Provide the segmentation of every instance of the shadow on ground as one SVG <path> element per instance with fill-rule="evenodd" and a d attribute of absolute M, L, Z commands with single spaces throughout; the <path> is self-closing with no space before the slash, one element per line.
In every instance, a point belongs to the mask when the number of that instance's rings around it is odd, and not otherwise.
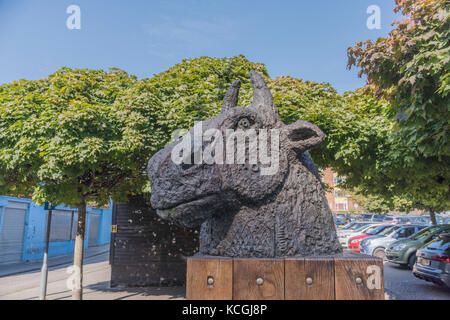
<path fill-rule="evenodd" d="M 22 275 L 32 274 L 41 272 L 42 261 L 34 261 L 32 262 L 24 262 L 19 264 L 5 265 L 0 265 L 0 278 L 19 274 Z M 49 259 L 53 260 L 49 262 L 49 266 L 48 270 L 53 271 L 66 268 L 73 264 L 73 255 L 68 255 L 63 257 L 52 257 Z M 109 251 L 104 251 L 97 254 L 92 255 L 84 258 L 83 266 L 102 262 L 109 261 Z"/>

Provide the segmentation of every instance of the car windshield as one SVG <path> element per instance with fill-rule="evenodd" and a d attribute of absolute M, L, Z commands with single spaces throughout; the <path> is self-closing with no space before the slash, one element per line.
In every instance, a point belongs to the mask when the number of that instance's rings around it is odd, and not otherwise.
<path fill-rule="evenodd" d="M 377 226 L 377 227 L 367 232 L 367 234 L 372 235 L 380 234 L 381 232 L 387 228 L 393 228 L 393 226 L 392 226 L 380 225 L 382 226 Z"/>
<path fill-rule="evenodd" d="M 391 233 L 396 230 L 400 228 L 400 226 L 391 226 L 393 227 L 389 227 L 379 233 L 378 234 L 378 235 L 385 236 L 389 235 Z"/>
<path fill-rule="evenodd" d="M 411 239 L 414 240 L 420 240 L 418 241 L 424 240 L 431 236 L 434 233 L 440 229 L 442 227 L 436 226 L 433 226 L 425 228 L 411 236 Z"/>
<path fill-rule="evenodd" d="M 437 250 L 441 250 L 450 252 L 450 234 L 445 234 L 447 235 L 442 235 L 431 242 L 427 245 L 427 249 Z"/>
<path fill-rule="evenodd" d="M 346 230 L 350 228 L 351 227 L 356 224 L 356 222 L 352 222 L 347 224 L 341 228 L 339 229 L 342 230 Z"/>
<path fill-rule="evenodd" d="M 378 228 L 380 226 L 376 225 L 372 225 L 368 227 L 367 228 L 367 225 L 365 229 L 363 229 L 364 233 L 368 234 L 369 233 Z"/>
<path fill-rule="evenodd" d="M 367 227 L 369 225 L 366 223 L 358 223 L 360 224 L 356 224 L 349 229 L 351 229 L 355 231 L 361 231 Z"/>
<path fill-rule="evenodd" d="M 411 217 L 397 217 L 396 219 L 397 221 L 402 223 L 407 222 L 411 220 Z"/>

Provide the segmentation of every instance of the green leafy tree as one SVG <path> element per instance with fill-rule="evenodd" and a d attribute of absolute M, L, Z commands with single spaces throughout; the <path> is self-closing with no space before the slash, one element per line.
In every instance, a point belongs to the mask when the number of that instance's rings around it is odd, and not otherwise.
<path fill-rule="evenodd" d="M 306 81 L 288 76 L 270 79 L 263 64 L 249 62 L 243 55 L 231 58 L 215 58 L 203 57 L 182 62 L 152 78 L 143 81 L 152 84 L 159 91 L 158 95 L 164 107 L 164 112 L 167 116 L 164 121 L 169 132 L 179 128 L 190 128 L 194 122 L 208 118 L 220 112 L 222 100 L 227 88 L 233 80 L 238 79 L 242 82 L 238 104 L 244 106 L 251 104 L 252 92 L 248 71 L 255 69 L 263 74 L 271 90 L 281 118 L 286 123 L 304 120 L 317 124 L 326 134 L 326 138 L 320 147 L 312 151 L 312 156 L 320 168 L 332 167 L 339 175 L 347 177 L 346 187 L 350 190 L 359 187 L 364 194 L 378 194 L 387 200 L 405 191 L 396 185 L 396 181 L 388 180 L 388 175 L 403 165 L 402 158 L 395 162 L 389 155 L 389 151 L 396 148 L 389 139 L 392 132 L 392 122 L 388 118 L 389 104 L 384 98 L 378 100 L 366 94 L 361 90 L 341 96 L 329 84 Z"/>
<path fill-rule="evenodd" d="M 4 194 L 18 195 L 32 193 L 34 202 L 41 203 L 47 201 L 55 205 L 64 204 L 77 207 L 79 213 L 77 234 L 75 243 L 74 264 L 82 272 L 83 248 L 85 229 L 86 205 L 91 202 L 101 205 L 108 203 L 109 199 L 122 200 L 128 195 L 141 191 L 147 182 L 145 171 L 146 164 L 151 155 L 161 147 L 165 133 L 159 122 L 164 115 L 160 112 L 160 102 L 147 84 L 139 83 L 135 78 L 120 70 L 114 68 L 108 72 L 91 70 L 74 70 L 63 68 L 45 79 L 34 81 L 23 80 L 0 86 L 0 191 Z M 74 299 L 82 299 L 82 289 L 75 289 L 73 293 Z"/>
<path fill-rule="evenodd" d="M 363 195 L 357 191 L 350 192 L 351 198 L 354 200 L 368 211 L 381 214 L 390 212 L 391 211 L 405 212 L 407 213 L 413 209 L 414 209 L 414 204 L 406 199 L 402 198 L 396 196 L 388 198 L 384 197 L 381 195 L 373 195 L 369 194 L 367 195 Z"/>
<path fill-rule="evenodd" d="M 448 169 L 450 162 L 450 128 L 449 124 L 450 114 L 449 86 L 450 76 L 450 50 L 449 41 L 450 23 L 448 2 L 444 0 L 396 0 L 395 12 L 400 11 L 405 15 L 405 19 L 394 21 L 395 28 L 389 34 L 388 38 L 380 38 L 374 42 L 369 40 L 359 43 L 354 47 L 348 49 L 348 67 L 355 65 L 360 68 L 360 76 L 365 75 L 367 79 L 366 91 L 378 97 L 382 96 L 389 101 L 388 115 L 393 124 L 390 139 L 395 148 L 391 149 L 387 157 L 393 165 L 388 176 L 394 181 L 395 189 L 402 191 L 420 207 L 430 211 L 431 217 L 435 223 L 434 211 L 450 208 L 450 174 Z M 392 172 L 393 167 L 398 171 Z"/>
<path fill-rule="evenodd" d="M 168 130 L 172 132 L 177 129 L 186 129 L 192 127 L 196 121 L 204 120 L 213 116 L 220 112 L 223 99 L 230 84 L 237 79 L 241 80 L 240 103 L 245 106 L 251 97 L 251 86 L 249 70 L 257 70 L 268 79 L 268 74 L 266 68 L 263 64 L 249 62 L 243 55 L 230 58 L 217 58 L 203 57 L 192 59 L 185 59 L 180 63 L 151 78 L 141 80 L 158 90 L 158 96 L 162 104 L 166 117 L 163 123 Z"/>

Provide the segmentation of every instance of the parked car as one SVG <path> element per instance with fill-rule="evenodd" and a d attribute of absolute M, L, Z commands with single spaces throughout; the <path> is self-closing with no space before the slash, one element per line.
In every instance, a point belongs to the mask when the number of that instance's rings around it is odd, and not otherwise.
<path fill-rule="evenodd" d="M 381 214 L 376 214 L 378 215 L 373 215 L 371 219 L 372 222 L 383 222 L 385 217 L 385 216 Z"/>
<path fill-rule="evenodd" d="M 440 285 L 444 285 L 450 288 L 450 234 L 442 234 L 424 247 L 417 251 L 417 261 L 413 268 L 413 274 L 417 277 Z"/>
<path fill-rule="evenodd" d="M 337 231 L 338 234 L 345 232 L 347 232 L 351 230 L 354 230 L 364 225 L 366 225 L 370 223 L 368 222 L 362 222 L 354 221 L 349 223 L 338 230 Z"/>
<path fill-rule="evenodd" d="M 394 220 L 394 216 L 390 215 L 385 215 L 383 219 L 383 222 L 388 223 L 392 223 Z"/>
<path fill-rule="evenodd" d="M 394 242 L 385 250 L 387 261 L 401 265 L 407 266 L 412 269 L 416 261 L 416 253 L 418 249 L 431 241 L 435 239 L 441 234 L 450 232 L 450 224 L 446 224 L 444 225 L 430 226 L 419 231 L 406 239 L 400 240 Z"/>
<path fill-rule="evenodd" d="M 335 218 L 334 221 L 336 228 L 341 228 L 346 225 L 345 221 L 341 219 L 337 218 Z"/>
<path fill-rule="evenodd" d="M 360 248 L 360 252 L 366 254 L 378 257 L 384 259 L 386 258 L 385 249 L 392 243 L 397 240 L 407 238 L 421 229 L 425 226 L 417 225 L 397 225 L 393 228 L 388 230 L 377 235 L 369 237 L 361 241 Z"/>
<path fill-rule="evenodd" d="M 352 221 L 351 216 L 351 214 L 347 213 L 336 213 L 335 216 L 337 219 L 341 219 L 339 220 L 346 222 L 343 224 L 346 224 Z"/>
<path fill-rule="evenodd" d="M 441 218 L 440 221 L 440 223 L 445 224 L 450 224 L 450 218 Z"/>
<path fill-rule="evenodd" d="M 380 233 L 388 228 L 392 229 L 394 227 L 390 224 L 384 224 L 380 225 L 376 225 L 374 229 L 367 231 L 363 234 L 350 237 L 348 241 L 348 248 L 351 250 L 359 252 L 360 250 L 360 244 L 362 240 L 368 237 L 376 235 Z"/>
<path fill-rule="evenodd" d="M 412 221 L 416 224 L 421 224 L 428 225 L 428 226 L 432 225 L 431 218 L 428 216 L 414 216 L 416 217 L 412 217 Z"/>
<path fill-rule="evenodd" d="M 371 223 L 366 223 L 368 224 L 363 225 L 358 228 L 354 230 L 349 230 L 346 232 L 342 232 L 338 234 L 338 237 L 339 241 L 343 248 L 347 248 L 348 246 L 348 241 L 351 237 L 363 234 L 367 232 L 376 228 L 379 224 L 375 225 Z"/>
<path fill-rule="evenodd" d="M 336 218 L 341 218 L 339 219 L 345 220 L 348 216 L 348 214 L 344 213 L 337 213 L 335 214 Z"/>
<path fill-rule="evenodd" d="M 373 214 L 359 214 L 357 217 L 358 220 L 361 221 L 371 221 L 372 219 Z"/>
<path fill-rule="evenodd" d="M 395 216 L 393 220 L 393 223 L 396 224 L 403 224 L 407 225 L 408 224 L 412 224 L 414 220 L 415 217 L 413 216 Z"/>

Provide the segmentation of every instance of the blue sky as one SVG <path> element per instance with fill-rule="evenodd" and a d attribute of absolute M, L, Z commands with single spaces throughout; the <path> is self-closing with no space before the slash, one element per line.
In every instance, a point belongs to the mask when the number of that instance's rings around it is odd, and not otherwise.
<path fill-rule="evenodd" d="M 0 0 L 0 84 L 20 79 L 37 79 L 45 77 L 61 67 L 103 69 L 118 67 L 141 78 L 161 72 L 185 58 L 192 58 L 201 56 L 226 57 L 243 54 L 251 61 L 265 63 L 271 76 L 288 75 L 307 80 L 330 83 L 340 92 L 355 89 L 364 85 L 364 80 L 357 77 L 357 70 L 346 70 L 346 49 L 358 41 L 386 36 L 391 29 L 391 21 L 397 17 L 393 12 L 394 0 L 269 0 L 183 0 L 178 1 L 136 0 L 132 1 L 106 0 Z M 67 7 L 74 4 L 81 8 L 81 30 L 71 30 L 66 27 Z M 370 30 L 366 27 L 367 7 L 375 4 L 381 8 L 381 29 Z"/>

